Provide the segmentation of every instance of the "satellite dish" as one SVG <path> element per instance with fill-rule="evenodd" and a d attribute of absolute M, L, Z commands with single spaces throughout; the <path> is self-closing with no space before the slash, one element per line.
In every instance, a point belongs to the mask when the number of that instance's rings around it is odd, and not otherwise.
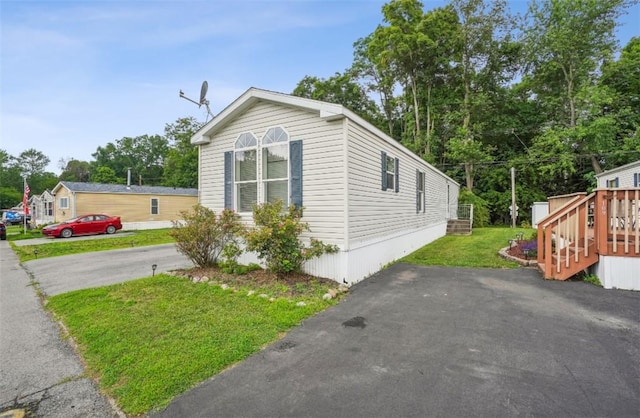
<path fill-rule="evenodd" d="M 203 105 L 205 105 L 207 110 L 207 121 L 209 116 L 213 117 L 212 113 L 209 106 L 209 101 L 205 98 L 208 90 L 208 84 L 206 80 L 202 83 L 199 102 L 198 102 L 185 96 L 184 92 L 181 89 L 178 96 L 195 104 L 200 108 Z"/>
<path fill-rule="evenodd" d="M 206 80 L 204 81 L 203 82 L 201 87 L 200 100 L 200 104 L 205 104 L 206 101 L 207 103 L 206 96 L 208 88 L 208 84 Z"/>

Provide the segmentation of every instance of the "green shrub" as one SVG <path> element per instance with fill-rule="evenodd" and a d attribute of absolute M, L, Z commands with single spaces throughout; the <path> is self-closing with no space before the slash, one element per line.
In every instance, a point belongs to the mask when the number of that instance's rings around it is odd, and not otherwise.
<path fill-rule="evenodd" d="M 267 203 L 260 205 L 254 205 L 253 216 L 255 227 L 246 232 L 246 249 L 257 253 L 259 258 L 264 261 L 268 269 L 279 276 L 294 272 L 301 272 L 303 262 L 326 253 L 335 253 L 339 249 L 334 245 L 327 245 L 316 239 L 311 238 L 309 246 L 305 246 L 298 237 L 305 231 L 310 231 L 308 224 L 301 221 L 302 209 L 291 205 L 285 212 L 283 202 L 278 200 L 272 203 Z"/>
<path fill-rule="evenodd" d="M 460 204 L 473 204 L 473 210 L 474 214 L 473 219 L 473 227 L 485 227 L 489 225 L 490 221 L 489 211 L 488 204 L 485 200 L 469 191 L 465 189 L 460 191 L 458 202 Z"/>
<path fill-rule="evenodd" d="M 174 238 L 179 252 L 183 254 L 199 267 L 208 267 L 217 265 L 221 257 L 227 262 L 235 263 L 241 253 L 240 246 L 240 240 L 245 229 L 240 222 L 240 215 L 230 210 L 224 210 L 217 216 L 214 211 L 197 204 L 191 212 L 183 211 L 180 214 L 184 220 L 173 222 L 173 227 L 168 234 Z"/>
<path fill-rule="evenodd" d="M 593 274 L 585 274 L 582 279 L 583 281 L 597 286 L 602 287 L 602 285 L 597 275 Z"/>

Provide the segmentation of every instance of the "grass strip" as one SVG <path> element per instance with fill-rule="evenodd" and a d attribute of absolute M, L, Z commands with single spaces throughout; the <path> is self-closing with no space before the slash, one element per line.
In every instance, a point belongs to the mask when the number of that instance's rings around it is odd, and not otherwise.
<path fill-rule="evenodd" d="M 90 252 L 111 250 L 163 244 L 176 242 L 173 238 L 169 236 L 168 231 L 171 229 L 156 229 L 154 230 L 145 230 L 135 231 L 133 235 L 106 237 L 103 239 L 81 240 L 68 240 L 60 238 L 56 239 L 52 242 L 39 245 L 32 245 L 18 246 L 12 243 L 10 245 L 19 257 L 21 262 L 32 260 L 36 258 L 43 258 Z"/>
<path fill-rule="evenodd" d="M 425 246 L 405 257 L 400 261 L 414 264 L 423 265 L 453 266 L 460 267 L 501 268 L 513 268 L 520 267 L 517 263 L 505 260 L 498 255 L 499 250 L 509 245 L 508 240 L 515 238 L 517 233 L 523 232 L 525 239 L 533 235 L 534 229 L 499 227 L 489 227 L 487 228 L 474 228 L 472 235 L 447 235 Z"/>
<path fill-rule="evenodd" d="M 106 287 L 76 291 L 51 297 L 46 305 L 65 325 L 77 343 L 87 365 L 87 370 L 99 382 L 100 388 L 114 398 L 121 409 L 128 414 L 141 414 L 164 407 L 176 396 L 256 352 L 308 317 L 336 303 L 338 299 L 324 300 L 318 296 L 318 289 L 307 295 L 269 300 L 256 293 L 248 297 L 246 289 L 235 291 L 202 283 L 195 284 L 183 278 L 164 274 Z M 306 306 L 295 306 L 298 301 L 304 301 Z M 277 296 L 278 289 L 274 288 L 272 293 Z M 263 287 L 259 292 L 270 292 Z"/>

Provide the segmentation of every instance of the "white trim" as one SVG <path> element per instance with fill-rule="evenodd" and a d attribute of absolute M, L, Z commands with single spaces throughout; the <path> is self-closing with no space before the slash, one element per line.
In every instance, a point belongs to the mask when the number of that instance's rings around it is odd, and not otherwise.
<path fill-rule="evenodd" d="M 345 251 L 349 251 L 350 249 L 349 206 L 349 152 L 349 147 L 350 141 L 348 140 L 349 132 L 349 120 L 347 119 L 343 125 L 343 142 L 342 140 L 343 148 L 343 188 L 344 192 L 343 194 L 344 204 L 343 223 L 344 231 L 343 236 Z"/>
<path fill-rule="evenodd" d="M 631 163 L 605 171 L 601 173 L 595 174 L 596 179 L 597 178 L 608 175 L 613 174 L 620 171 L 625 171 L 630 168 L 637 166 L 640 167 L 640 160 Z"/>
<path fill-rule="evenodd" d="M 150 197 L 150 215 L 160 215 L 160 199 L 157 197 Z M 156 209 L 157 207 L 157 213 L 153 213 L 153 200 L 156 200 L 157 202 Z"/>

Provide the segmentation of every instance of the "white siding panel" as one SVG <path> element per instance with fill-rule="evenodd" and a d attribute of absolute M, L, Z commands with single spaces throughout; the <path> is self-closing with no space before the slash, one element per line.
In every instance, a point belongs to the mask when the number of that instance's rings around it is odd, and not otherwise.
<path fill-rule="evenodd" d="M 361 242 L 395 234 L 399 231 L 410 231 L 446 222 L 448 216 L 447 193 L 447 184 L 450 184 L 450 205 L 457 205 L 458 185 L 427 164 L 420 161 L 367 132 L 355 123 L 349 123 L 349 174 L 348 178 L 349 204 L 350 247 Z M 388 156 L 399 159 L 400 190 L 397 194 L 393 189 L 381 190 L 381 151 L 386 152 Z M 425 172 L 425 192 L 426 200 L 424 213 L 416 213 L 416 169 Z"/>
<path fill-rule="evenodd" d="M 269 128 L 277 126 L 283 127 L 288 133 L 291 140 L 303 140 L 303 204 L 305 208 L 303 220 L 309 223 L 312 232 L 305 234 L 332 244 L 339 244 L 343 241 L 344 233 L 343 217 L 344 212 L 343 149 L 343 121 L 327 122 L 319 118 L 318 114 L 290 107 L 263 102 L 259 102 L 244 112 L 213 137 L 210 143 L 200 147 L 200 191 L 200 203 L 218 212 L 224 208 L 224 152 L 233 150 L 235 141 L 242 132 L 251 132 L 260 139 Z M 251 218 L 250 214 L 243 214 L 243 219 L 249 222 Z"/>
<path fill-rule="evenodd" d="M 604 256 L 600 255 L 599 260 L 595 265 L 591 267 L 591 271 L 597 275 L 605 289 L 611 289 L 640 290 L 640 274 L 636 273 L 640 270 L 640 258 L 634 257 Z"/>

